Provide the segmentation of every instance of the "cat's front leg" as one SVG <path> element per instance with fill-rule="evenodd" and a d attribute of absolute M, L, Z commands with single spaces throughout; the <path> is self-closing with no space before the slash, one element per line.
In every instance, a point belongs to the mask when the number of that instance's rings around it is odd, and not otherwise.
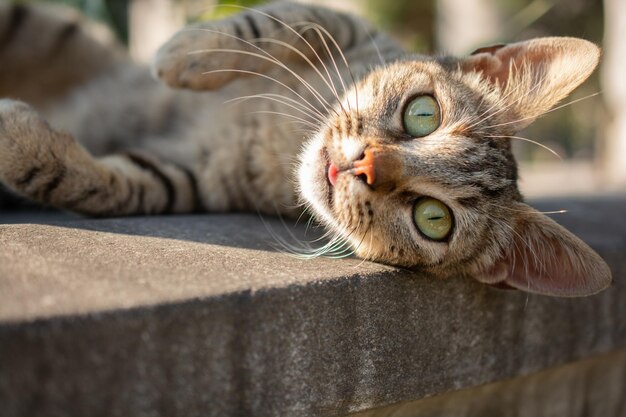
<path fill-rule="evenodd" d="M 11 100 L 0 100 L 0 181 L 15 192 L 38 202 L 81 213 L 98 216 L 107 216 L 175 212 L 190 212 L 198 209 L 198 199 L 194 173 L 190 171 L 143 156 L 130 154 L 109 156 L 97 159 L 90 155 L 72 136 L 53 130 L 43 118 L 27 104 Z"/>

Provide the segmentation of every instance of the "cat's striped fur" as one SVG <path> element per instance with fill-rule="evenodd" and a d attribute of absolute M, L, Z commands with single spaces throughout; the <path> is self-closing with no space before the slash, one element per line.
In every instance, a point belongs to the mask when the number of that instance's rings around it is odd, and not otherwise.
<path fill-rule="evenodd" d="M 485 282 L 558 295 L 581 295 L 598 291 L 610 283 L 610 272 L 602 260 L 580 240 L 524 204 L 517 188 L 517 170 L 508 137 L 558 102 L 587 77 L 598 63 L 598 47 L 579 39 L 551 38 L 485 49 L 466 59 L 409 55 L 394 42 L 358 18 L 319 7 L 277 2 L 259 10 L 247 10 L 227 20 L 204 23 L 181 31 L 158 52 L 152 73 L 172 87 L 214 91 L 202 93 L 174 90 L 154 81 L 146 70 L 115 53 L 104 54 L 97 72 L 88 65 L 75 77 L 72 92 L 52 105 L 39 107 L 45 118 L 25 103 L 0 100 L 0 181 L 16 192 L 39 202 L 94 216 L 238 210 L 297 215 L 301 198 L 336 235 L 350 242 L 357 254 L 370 259 L 428 270 L 438 275 L 466 272 Z M 70 54 L 80 61 L 90 61 L 96 42 L 70 22 L 46 17 L 44 11 L 23 6 L 0 8 L 0 60 L 7 73 L 19 74 L 37 56 Z M 455 231 L 447 242 L 429 242 L 413 229 L 411 208 L 417 198 L 427 195 L 442 201 L 454 211 Z M 442 126 L 428 137 L 417 140 L 403 132 L 400 114 L 408 99 L 417 94 L 430 94 L 438 98 L 443 114 Z M 363 157 L 365 149 L 375 153 L 376 181 L 366 184 L 359 177 L 343 172 L 334 188 L 325 178 L 328 161 L 346 167 Z M 16 98 L 36 84 L 36 76 L 15 77 L 0 94 Z M 296 181 L 291 181 L 295 156 L 300 160 Z M 238 105 L 224 105 L 224 100 L 238 98 Z M 50 32 L 50 36 L 31 36 L 32 31 Z M 14 59 L 21 54 L 34 54 L 30 59 Z M 61 69 L 46 76 L 64 77 Z M 285 121 L 301 124 L 304 133 Z M 88 83 L 83 80 L 90 71 L 95 75 Z"/>

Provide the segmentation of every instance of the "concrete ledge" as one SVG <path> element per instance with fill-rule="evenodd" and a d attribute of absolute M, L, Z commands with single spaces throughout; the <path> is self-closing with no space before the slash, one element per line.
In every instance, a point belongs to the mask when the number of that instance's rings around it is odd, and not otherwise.
<path fill-rule="evenodd" d="M 552 201 L 538 205 L 544 209 L 569 208 L 569 213 L 556 218 L 598 250 L 612 268 L 616 285 L 599 295 L 583 299 L 558 299 L 492 289 L 461 277 L 444 281 L 354 259 L 300 261 L 273 250 L 265 225 L 254 216 L 228 215 L 67 221 L 52 225 L 0 225 L 0 402 L 3 416 L 145 416 L 164 415 L 207 416 L 337 416 L 511 378 L 594 355 L 626 347 L 626 201 L 620 200 L 598 201 Z M 275 231 L 284 229 L 279 222 L 270 222 Z"/>
<path fill-rule="evenodd" d="M 608 354 L 601 355 L 514 379 L 489 384 L 420 400 L 378 408 L 349 415 L 351 417 L 485 417 L 513 415 L 517 417 L 617 417 L 626 416 L 626 349 Z"/>

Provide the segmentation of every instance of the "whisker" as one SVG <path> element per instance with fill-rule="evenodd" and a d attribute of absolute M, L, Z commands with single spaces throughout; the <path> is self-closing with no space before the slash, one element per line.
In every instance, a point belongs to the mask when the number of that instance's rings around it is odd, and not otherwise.
<path fill-rule="evenodd" d="M 246 6 L 232 5 L 233 7 L 251 11 L 255 13 L 259 14 L 278 23 L 294 34 L 306 44 L 321 64 L 324 65 L 323 61 L 313 46 L 300 34 L 292 27 L 288 24 L 280 19 L 279 19 L 272 15 L 264 12 L 260 10 L 247 7 Z"/>
<path fill-rule="evenodd" d="M 368 262 L 371 253 L 372 245 L 373 235 L 374 234 L 370 233 L 370 237 L 367 254 L 364 256 L 359 264 L 355 266 L 355 270 L 361 267 L 367 260 Z M 367 228 L 364 234 L 361 242 L 363 242 L 364 238 L 365 238 L 371 229 L 371 223 L 369 223 Z M 355 250 L 355 254 L 358 249 L 359 249 L 360 245 L 359 243 L 359 245 Z"/>
<path fill-rule="evenodd" d="M 324 84 L 328 87 L 332 94 L 338 99 L 338 93 L 326 65 L 322 61 L 322 65 L 326 73 L 327 73 L 328 79 L 324 76 L 308 57 L 298 49 L 291 45 L 285 42 L 276 39 L 266 38 L 260 38 L 254 41 L 263 42 L 276 44 L 284 47 L 292 51 L 298 55 L 309 64 L 309 65 L 319 76 L 323 80 Z"/>
<path fill-rule="evenodd" d="M 536 145 L 546 150 L 555 156 L 561 161 L 563 161 L 563 158 L 555 151 L 549 147 L 545 145 L 531 139 L 518 136 L 506 135 L 487 135 L 484 137 L 495 138 L 507 138 L 516 139 L 528 142 Z"/>
<path fill-rule="evenodd" d="M 354 88 L 357 110 L 356 108 L 357 115 L 359 114 L 358 103 L 358 91 L 356 81 L 353 73 L 345 55 L 342 50 L 338 43 L 332 34 L 322 26 L 318 24 L 313 23 L 317 28 L 325 33 L 334 45 L 348 71 L 350 77 Z M 340 75 L 337 69 L 337 73 L 341 81 L 345 92 L 346 88 Z M 334 68 L 337 68 L 336 63 Z M 335 62 L 333 58 L 333 63 Z"/>
<path fill-rule="evenodd" d="M 569 102 L 551 109 L 543 113 L 541 116 L 555 111 L 576 103 L 593 97 L 597 96 L 601 94 L 601 92 L 597 92 L 586 96 Z M 488 127 L 491 128 L 498 127 L 518 123 L 522 121 L 535 119 L 535 117 L 528 117 L 520 119 L 514 121 L 506 122 L 490 126 Z"/>
<path fill-rule="evenodd" d="M 275 78 L 262 73 L 247 70 L 235 69 L 221 69 L 219 70 L 215 70 L 204 72 L 203 75 L 207 75 L 215 73 L 228 72 L 234 72 L 251 75 L 258 76 L 272 81 L 278 84 L 287 89 L 299 98 L 306 102 L 308 101 L 293 89 L 282 82 Z"/>
<path fill-rule="evenodd" d="M 309 107 L 305 106 L 305 104 L 298 101 L 294 99 L 280 94 L 274 93 L 262 93 L 261 96 L 270 97 L 274 97 L 286 100 L 296 105 L 300 106 L 304 109 L 309 109 Z M 326 121 L 326 116 L 318 110 L 314 109 L 314 113 L 318 116 L 318 120 L 322 121 Z"/>
<path fill-rule="evenodd" d="M 229 33 L 216 30 L 209 29 L 203 28 L 197 28 L 188 30 L 197 30 L 220 35 L 223 36 L 234 39 L 247 45 L 254 49 L 255 49 L 266 55 L 269 58 L 275 61 L 276 64 L 280 63 L 286 67 L 288 71 L 290 70 L 286 64 L 274 56 L 257 45 L 247 40 Z M 313 111 L 318 111 L 309 101 L 305 99 L 300 95 L 296 93 L 293 89 L 288 88 L 293 92 L 300 98 L 305 102 L 310 105 Z M 328 108 L 322 104 L 322 105 L 327 112 Z M 190 53 L 198 53 L 198 51 L 191 51 Z M 291 71 L 292 75 L 295 72 Z M 320 114 L 323 118 L 324 116 Z"/>
<path fill-rule="evenodd" d="M 278 115 L 294 119 L 301 123 L 302 123 L 314 129 L 317 129 L 317 126 L 311 122 L 293 115 L 291 114 L 280 112 L 275 111 L 259 110 L 260 111 L 255 111 L 248 113 L 251 114 L 267 114 Z"/>
<path fill-rule="evenodd" d="M 334 111 L 331 104 L 305 80 L 299 75 L 297 73 L 281 62 L 275 59 L 252 52 L 234 49 L 205 49 L 203 50 L 198 50 L 190 52 L 188 54 L 211 53 L 215 52 L 222 53 L 231 53 L 252 56 L 275 64 L 286 70 L 302 83 L 314 96 L 327 111 Z M 203 75 L 207 75 L 206 71 Z"/>
<path fill-rule="evenodd" d="M 295 110 L 307 117 L 309 117 L 315 122 L 322 122 L 322 120 L 317 117 L 294 105 L 280 99 L 266 96 L 262 94 L 252 95 L 239 97 L 228 100 L 223 103 L 228 104 L 236 102 L 242 102 L 254 99 L 264 99 L 282 104 Z"/>
<path fill-rule="evenodd" d="M 369 31 L 365 23 L 366 22 L 361 21 L 361 24 L 366 31 L 367 35 L 375 50 L 382 66 L 386 65 L 382 55 L 380 50 L 374 39 L 370 30 Z"/>
<path fill-rule="evenodd" d="M 539 268 L 546 269 L 541 259 L 528 241 L 518 232 L 510 225 L 493 216 L 487 212 L 479 208 L 475 209 L 480 212 L 484 215 L 490 218 L 498 224 L 507 228 L 515 235 L 519 238 L 519 239 L 527 248 L 532 255 L 534 259 L 535 265 Z M 514 258 L 517 250 L 517 239 L 513 239 L 513 243 L 516 249 L 511 252 Z M 528 264 L 526 258 L 524 261 L 524 268 L 526 272 L 526 276 L 528 276 Z M 515 258 L 512 259 L 512 264 L 515 264 Z"/>
<path fill-rule="evenodd" d="M 538 89 L 542 84 L 542 80 L 538 80 L 532 88 L 524 95 L 518 94 L 517 99 L 510 103 L 506 103 L 506 99 L 515 93 L 517 93 L 521 90 L 523 83 L 510 82 L 503 87 L 498 84 L 494 87 L 494 91 L 505 92 L 504 96 L 498 97 L 494 104 L 482 114 L 488 113 L 493 107 L 501 106 L 501 108 L 482 118 L 480 118 L 466 129 L 470 129 L 478 124 L 482 123 L 507 110 L 522 100 L 526 96 Z M 521 75 L 525 68 L 523 64 L 520 70 L 514 60 L 509 67 L 510 78 Z M 513 88 L 509 87 L 513 84 Z"/>
<path fill-rule="evenodd" d="M 511 103 L 506 104 L 506 99 L 515 93 L 521 88 L 521 84 L 514 83 L 514 88 L 509 88 L 505 87 L 505 95 L 498 98 L 492 106 L 483 113 L 483 114 L 487 113 L 497 106 L 502 106 L 501 108 L 482 118 L 479 115 L 479 120 L 467 127 L 468 130 L 475 126 L 484 122 L 507 110 L 522 100 L 524 96 L 520 94 L 517 99 Z M 518 72 L 517 65 L 513 61 L 509 72 L 517 74 Z M 541 86 L 541 82 L 537 82 L 527 94 L 527 95 L 533 92 Z M 492 125 L 487 128 L 493 127 Z"/>
<path fill-rule="evenodd" d="M 528 213 L 528 211 L 526 210 L 520 210 L 496 204 L 491 202 L 487 202 L 488 205 L 494 206 L 507 211 L 522 213 Z M 568 210 L 566 209 L 560 209 L 562 210 L 546 211 L 537 211 L 538 213 L 545 214 L 563 214 L 568 212 Z"/>
<path fill-rule="evenodd" d="M 335 72 L 340 83 L 341 83 L 343 94 L 347 91 L 346 86 L 344 82 L 333 55 L 323 35 L 317 26 L 322 27 L 310 22 L 301 22 L 294 24 L 294 27 L 300 25 L 306 25 L 301 29 L 301 33 L 304 33 L 309 30 L 314 30 L 318 36 L 324 47 L 328 57 L 331 61 L 335 70 Z M 340 98 L 331 76 L 328 70 L 325 65 L 324 65 L 330 81 L 333 84 L 335 97 L 336 97 L 337 101 L 344 112 L 345 115 L 345 109 L 344 109 Z M 349 110 L 351 110 L 349 106 Z"/>

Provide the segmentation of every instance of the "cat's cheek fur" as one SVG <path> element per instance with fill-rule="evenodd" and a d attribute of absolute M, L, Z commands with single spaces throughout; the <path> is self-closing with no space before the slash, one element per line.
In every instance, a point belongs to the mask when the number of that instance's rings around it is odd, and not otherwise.
<path fill-rule="evenodd" d="M 307 142 L 300 154 L 300 159 L 296 174 L 297 187 L 300 197 L 326 225 L 334 228 L 338 227 L 337 222 L 324 201 L 328 191 L 328 187 L 324 174 L 325 162 L 322 157 L 323 139 L 322 135 L 318 133 Z"/>

